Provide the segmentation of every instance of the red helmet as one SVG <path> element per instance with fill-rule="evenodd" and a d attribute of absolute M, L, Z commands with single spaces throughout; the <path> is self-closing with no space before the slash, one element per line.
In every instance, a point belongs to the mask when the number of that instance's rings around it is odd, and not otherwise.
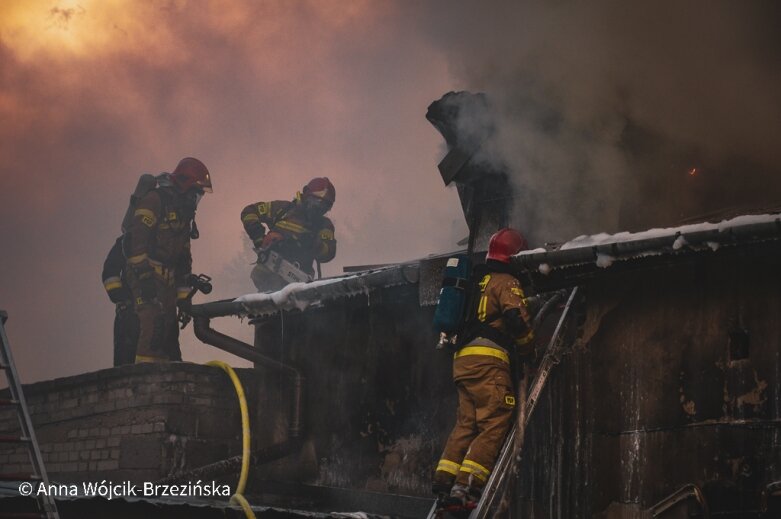
<path fill-rule="evenodd" d="M 187 192 L 190 188 L 196 187 L 206 192 L 212 193 L 212 186 L 208 169 L 200 160 L 188 156 L 180 161 L 171 176 L 176 184 L 182 192 Z"/>
<path fill-rule="evenodd" d="M 507 228 L 503 228 L 491 236 L 489 243 L 486 260 L 494 260 L 509 264 L 510 256 L 528 248 L 528 243 L 521 233 L 513 229 Z"/>
<path fill-rule="evenodd" d="M 310 196 L 318 198 L 328 202 L 332 205 L 335 201 L 335 188 L 327 177 L 318 177 L 309 181 L 303 188 L 303 194 L 305 197 Z"/>

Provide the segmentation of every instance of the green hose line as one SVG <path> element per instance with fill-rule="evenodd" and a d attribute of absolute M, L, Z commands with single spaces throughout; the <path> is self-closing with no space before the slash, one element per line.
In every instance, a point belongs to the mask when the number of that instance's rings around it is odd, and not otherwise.
<path fill-rule="evenodd" d="M 224 362 L 215 360 L 206 363 L 206 365 L 220 368 L 227 373 L 233 383 L 239 402 L 241 412 L 242 426 L 242 466 L 239 481 L 235 492 L 229 501 L 240 505 L 248 519 L 256 519 L 256 518 L 249 504 L 243 495 L 245 489 L 248 476 L 250 459 L 250 427 L 248 409 L 247 403 L 244 391 L 240 381 L 233 368 Z"/>

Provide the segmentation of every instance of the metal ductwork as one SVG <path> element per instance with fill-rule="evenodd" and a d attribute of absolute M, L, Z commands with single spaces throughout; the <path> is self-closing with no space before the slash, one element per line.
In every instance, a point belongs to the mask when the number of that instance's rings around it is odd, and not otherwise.
<path fill-rule="evenodd" d="M 255 348 L 239 340 L 216 331 L 210 327 L 210 318 L 200 316 L 194 318 L 194 331 L 197 338 L 205 343 L 233 354 L 246 360 L 251 361 L 258 365 L 286 374 L 291 379 L 292 387 L 292 399 L 290 413 L 289 439 L 299 439 L 302 434 L 303 398 L 304 378 L 301 372 L 292 366 L 275 360 L 261 353 Z"/>
<path fill-rule="evenodd" d="M 445 185 L 456 184 L 464 214 L 470 233 L 468 251 L 485 250 L 490 236 L 498 229 L 509 225 L 513 194 L 506 172 L 495 169 L 484 154 L 484 144 L 494 133 L 492 110 L 485 94 L 474 94 L 467 92 L 451 92 L 429 105 L 426 117 L 445 139 L 448 152 L 438 166 Z"/>

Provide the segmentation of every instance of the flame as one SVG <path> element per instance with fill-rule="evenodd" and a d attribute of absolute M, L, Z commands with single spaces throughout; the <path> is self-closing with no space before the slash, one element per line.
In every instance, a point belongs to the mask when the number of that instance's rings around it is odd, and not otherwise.
<path fill-rule="evenodd" d="M 687 171 L 690 176 L 694 176 L 697 175 L 699 171 L 697 167 L 693 167 Z"/>

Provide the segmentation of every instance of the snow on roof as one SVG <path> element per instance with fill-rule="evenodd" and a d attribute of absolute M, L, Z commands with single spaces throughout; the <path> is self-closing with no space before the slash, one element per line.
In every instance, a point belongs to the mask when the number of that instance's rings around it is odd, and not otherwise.
<path fill-rule="evenodd" d="M 740 226 L 778 221 L 779 215 L 745 215 L 715 223 L 706 222 L 670 228 L 656 228 L 636 233 L 624 232 L 613 234 L 602 233 L 593 235 L 582 235 L 561 245 L 558 250 L 563 250 L 622 242 L 645 240 L 673 236 L 677 237 L 698 232 L 717 230 L 721 232 Z"/>
<path fill-rule="evenodd" d="M 514 261 L 528 267 L 535 268 L 543 274 L 548 274 L 552 268 L 594 262 L 599 268 L 608 268 L 616 261 L 658 255 L 698 250 L 716 250 L 724 245 L 781 238 L 781 214 L 763 214 L 761 215 L 743 215 L 716 223 L 707 222 L 668 228 L 656 228 L 637 233 L 623 232 L 615 234 L 604 233 L 579 236 L 552 250 L 538 249 L 521 252 L 514 256 Z"/>
<path fill-rule="evenodd" d="M 588 264 L 593 264 L 600 268 L 609 268 L 614 262 L 667 254 L 679 254 L 691 251 L 716 250 L 722 247 L 761 241 L 781 239 L 781 214 L 764 214 L 760 215 L 745 215 L 715 223 L 701 223 L 669 228 L 657 228 L 635 233 L 625 232 L 610 234 L 603 233 L 577 237 L 552 250 L 540 248 L 521 252 L 512 258 L 515 263 L 546 275 L 559 267 Z M 369 293 L 374 289 L 419 282 L 420 264 L 411 262 L 305 283 L 293 283 L 276 292 L 247 294 L 232 300 L 194 305 L 199 314 L 213 317 L 220 315 L 240 315 L 263 316 L 296 309 L 301 310 L 320 305 L 325 301 Z"/>
<path fill-rule="evenodd" d="M 278 311 L 296 310 L 303 310 L 309 307 L 318 305 L 325 301 L 345 297 L 367 294 L 374 288 L 387 287 L 410 283 L 417 282 L 417 265 L 394 265 L 394 266 L 361 272 L 345 276 L 324 279 L 306 283 L 291 283 L 277 292 L 265 293 L 254 293 L 241 296 L 232 301 L 240 304 L 246 314 L 255 316 L 272 314 Z"/>

